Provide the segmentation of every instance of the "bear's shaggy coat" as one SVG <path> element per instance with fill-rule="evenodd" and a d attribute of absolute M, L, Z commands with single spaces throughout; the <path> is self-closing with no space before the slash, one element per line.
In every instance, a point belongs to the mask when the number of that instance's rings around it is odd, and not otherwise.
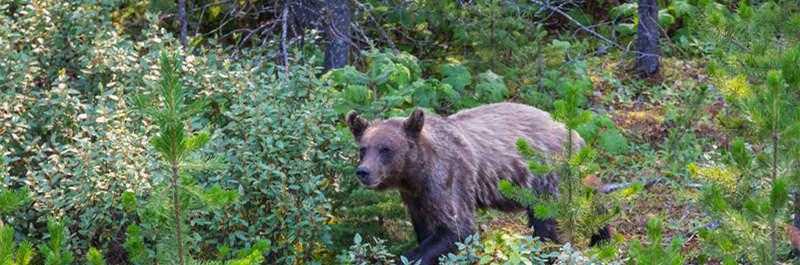
<path fill-rule="evenodd" d="M 361 158 L 357 172 L 362 183 L 371 188 L 379 189 L 398 188 L 412 221 L 420 245 L 404 255 L 412 260 L 421 260 L 423 264 L 434 264 L 439 256 L 452 250 L 455 242 L 463 239 L 474 232 L 474 214 L 477 208 L 493 208 L 505 211 L 525 210 L 522 205 L 501 195 L 497 187 L 499 181 L 505 179 L 520 186 L 533 189 L 539 192 L 556 194 L 558 179 L 556 175 L 534 176 L 529 172 L 526 161 L 519 155 L 515 144 L 518 139 L 524 139 L 536 150 L 546 155 L 561 155 L 562 143 L 566 143 L 566 130 L 564 125 L 553 120 L 549 114 L 536 108 L 525 105 L 512 103 L 497 103 L 465 110 L 446 117 L 442 117 L 416 110 L 407 118 L 396 118 L 367 122 L 352 111 L 347 117 L 347 122 L 360 147 Z M 557 240 L 553 220 L 536 220 L 528 209 L 530 220 L 536 235 Z M 578 149 L 584 144 L 579 135 L 573 134 L 574 148 Z"/>

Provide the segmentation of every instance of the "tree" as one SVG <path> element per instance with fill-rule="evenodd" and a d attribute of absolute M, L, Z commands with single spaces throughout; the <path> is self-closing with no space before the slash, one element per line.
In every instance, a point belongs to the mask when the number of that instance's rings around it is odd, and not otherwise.
<path fill-rule="evenodd" d="M 178 18 L 180 25 L 180 42 L 183 47 L 186 48 L 188 43 L 187 36 L 188 27 L 188 23 L 186 11 L 186 0 L 178 0 Z"/>
<path fill-rule="evenodd" d="M 635 45 L 636 45 L 636 71 L 643 77 L 649 77 L 659 73 L 660 56 L 659 37 L 660 35 L 658 21 L 658 5 L 656 0 L 639 0 L 638 9 L 639 20 Z"/>
<path fill-rule="evenodd" d="M 348 64 L 349 56 L 349 46 L 351 42 L 351 31 L 352 11 L 349 5 L 349 0 L 326 0 L 325 4 L 325 8 L 327 12 L 328 23 L 325 23 L 325 31 L 329 43 L 326 49 L 324 66 L 326 70 L 340 68 Z"/>

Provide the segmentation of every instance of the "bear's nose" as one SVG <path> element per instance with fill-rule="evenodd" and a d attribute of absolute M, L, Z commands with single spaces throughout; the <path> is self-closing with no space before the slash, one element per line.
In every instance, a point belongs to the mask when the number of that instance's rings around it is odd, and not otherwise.
<path fill-rule="evenodd" d="M 358 176 L 360 180 L 364 181 L 368 178 L 370 174 L 368 170 L 366 168 L 362 167 L 358 167 L 356 171 L 356 175 Z"/>

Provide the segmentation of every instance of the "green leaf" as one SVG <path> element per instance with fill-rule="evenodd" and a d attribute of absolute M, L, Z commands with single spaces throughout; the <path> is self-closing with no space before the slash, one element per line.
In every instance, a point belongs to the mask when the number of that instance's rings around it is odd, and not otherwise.
<path fill-rule="evenodd" d="M 638 4 L 634 3 L 626 3 L 622 4 L 612 8 L 609 12 L 610 16 L 615 19 L 619 19 L 625 17 L 633 17 L 637 12 Z"/>
<path fill-rule="evenodd" d="M 636 25 L 632 23 L 620 23 L 615 26 L 615 30 L 621 34 L 621 35 L 630 36 L 636 34 Z"/>
<path fill-rule="evenodd" d="M 686 0 L 674 0 L 670 2 L 669 9 L 676 17 L 680 18 L 693 14 L 697 11 L 697 8 Z"/>
<path fill-rule="evenodd" d="M 411 74 L 409 69 L 403 65 L 397 64 L 395 69 L 390 76 L 389 80 L 394 86 L 394 88 L 399 88 L 408 85 L 411 81 Z"/>
<path fill-rule="evenodd" d="M 321 80 L 329 80 L 333 81 L 334 85 L 344 87 L 348 85 L 357 85 L 366 86 L 369 80 L 366 74 L 360 72 L 354 67 L 349 65 L 342 68 L 335 69 L 330 71 L 323 76 Z"/>
<path fill-rule="evenodd" d="M 236 191 L 228 190 L 223 189 L 219 184 L 217 184 L 206 190 L 203 196 L 205 202 L 208 205 L 215 208 L 221 208 L 228 205 L 232 204 L 238 200 L 238 194 Z"/>
<path fill-rule="evenodd" d="M 533 206 L 533 210 L 534 214 L 537 218 L 546 219 L 556 218 L 558 214 L 559 204 L 555 203 L 543 201 Z"/>
<path fill-rule="evenodd" d="M 658 21 L 660 26 L 664 28 L 668 28 L 675 23 L 676 20 L 675 17 L 670 14 L 667 9 L 663 9 L 658 11 Z"/>

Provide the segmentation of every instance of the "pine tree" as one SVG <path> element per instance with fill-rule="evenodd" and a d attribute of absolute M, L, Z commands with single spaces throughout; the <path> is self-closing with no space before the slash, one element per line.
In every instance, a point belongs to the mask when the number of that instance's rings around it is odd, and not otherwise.
<path fill-rule="evenodd" d="M 549 174 L 559 174 L 559 196 L 555 197 L 547 194 L 537 194 L 532 191 L 518 187 L 505 180 L 499 183 L 499 189 L 503 195 L 533 209 L 535 216 L 542 218 L 555 218 L 566 241 L 570 241 L 574 244 L 586 244 L 594 233 L 603 228 L 620 213 L 619 203 L 628 198 L 642 188 L 641 184 L 610 194 L 599 193 L 600 180 L 591 174 L 600 168 L 594 161 L 598 152 L 589 144 L 579 149 L 571 136 L 566 138 L 561 156 L 547 158 L 523 140 L 518 140 L 517 147 L 521 155 L 528 160 L 528 168 L 535 176 L 545 176 Z M 585 93 L 591 86 L 588 81 L 582 80 L 567 84 L 563 89 L 563 98 L 554 102 L 554 118 L 566 124 L 567 135 L 572 135 L 582 126 L 592 124 L 595 118 L 591 112 L 581 109 L 586 100 Z M 608 137 L 616 143 L 606 143 L 607 146 L 623 146 L 624 138 L 618 137 Z M 593 143 L 595 139 L 586 139 L 586 143 Z"/>
<path fill-rule="evenodd" d="M 29 265 L 35 255 L 33 245 L 26 241 L 24 241 L 18 245 L 14 241 L 14 231 L 11 226 L 7 225 L 0 218 L 0 264 L 5 265 Z M 20 208 L 30 201 L 27 190 L 7 190 L 0 187 L 0 217 L 5 216 Z"/>
<path fill-rule="evenodd" d="M 703 193 L 702 203 L 720 225 L 719 229 L 704 229 L 700 235 L 708 244 L 711 254 L 721 257 L 726 264 L 734 264 L 741 255 L 748 260 L 761 264 L 774 264 L 779 261 L 779 252 L 785 241 L 781 228 L 788 220 L 791 189 L 800 186 L 796 173 L 786 169 L 796 166 L 798 159 L 793 153 L 800 138 L 800 115 L 797 89 L 800 85 L 796 77 L 800 72 L 796 67 L 800 53 L 800 45 L 783 54 L 777 69 L 767 70 L 758 94 L 752 92 L 747 78 L 728 83 L 729 87 L 724 89 L 728 98 L 752 123 L 748 137 L 735 140 L 727 153 L 729 159 L 725 165 L 701 167 L 693 164 L 689 166 L 690 173 L 710 183 Z M 743 82 L 737 85 L 732 82 Z"/>

